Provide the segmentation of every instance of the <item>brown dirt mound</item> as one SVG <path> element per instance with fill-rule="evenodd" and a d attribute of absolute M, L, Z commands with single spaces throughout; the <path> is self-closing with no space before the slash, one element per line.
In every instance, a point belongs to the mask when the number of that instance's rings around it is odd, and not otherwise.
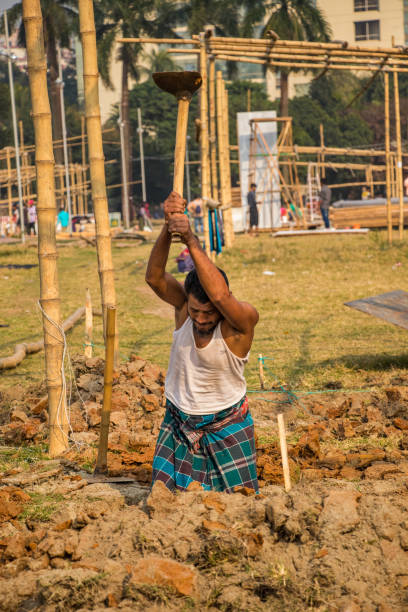
<path fill-rule="evenodd" d="M 338 478 L 350 480 L 371 479 L 393 479 L 408 475 L 408 392 L 405 386 L 392 386 L 381 392 L 375 390 L 365 394 L 346 394 L 340 391 L 318 401 L 312 399 L 289 401 L 285 394 L 266 396 L 280 402 L 279 412 L 284 410 L 287 424 L 291 475 L 293 481 Z M 128 363 L 122 364 L 114 378 L 108 461 L 110 474 L 114 476 L 131 474 L 141 483 L 149 484 L 155 442 L 163 414 L 165 373 L 161 368 L 134 355 Z M 74 363 L 75 383 L 70 415 L 72 430 L 71 438 L 78 444 L 64 457 L 76 464 L 90 466 L 95 458 L 95 446 L 98 439 L 103 390 L 103 360 L 98 358 L 89 359 L 77 358 Z M 39 443 L 48 436 L 47 402 L 43 387 L 39 386 L 17 397 L 10 396 L 7 423 L 0 427 L 0 437 L 5 444 Z M 283 483 L 276 419 L 277 405 L 250 396 L 250 405 L 256 425 L 259 481 L 261 486 Z"/>

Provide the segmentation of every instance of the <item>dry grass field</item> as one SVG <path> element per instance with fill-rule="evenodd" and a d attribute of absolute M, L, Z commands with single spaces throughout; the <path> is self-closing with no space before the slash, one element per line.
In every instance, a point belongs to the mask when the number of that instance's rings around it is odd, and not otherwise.
<path fill-rule="evenodd" d="M 385 232 L 372 232 L 367 235 L 338 235 L 277 239 L 265 234 L 256 238 L 238 234 L 233 248 L 223 254 L 217 263 L 229 274 L 232 291 L 238 298 L 253 303 L 259 311 L 260 316 L 247 373 L 249 388 L 257 387 L 257 353 L 267 356 L 267 383 L 274 386 L 279 381 L 300 392 L 327 389 L 333 382 L 345 389 L 360 389 L 384 385 L 402 375 L 407 365 L 408 334 L 404 330 L 345 307 L 344 302 L 397 289 L 405 289 L 408 278 L 408 246 L 397 242 L 391 247 L 387 246 Z M 144 282 L 144 273 L 152 243 L 135 243 L 113 244 L 121 354 L 124 361 L 132 351 L 166 368 L 172 334 L 173 319 L 171 309 L 159 301 Z M 40 338 L 42 333 L 40 313 L 37 304 L 39 293 L 38 267 L 27 269 L 7 268 L 11 264 L 38 264 L 36 247 L 0 246 L 0 324 L 9 326 L 0 328 L 0 356 L 10 355 L 16 343 Z M 100 309 L 96 254 L 93 247 L 70 243 L 59 246 L 59 284 L 64 318 L 84 303 L 86 286 L 90 288 L 95 309 Z M 41 353 L 28 357 L 17 369 L 0 372 L 0 388 L 9 388 L 14 385 L 28 386 L 44 377 L 44 357 Z M 83 352 L 84 326 L 82 321 L 67 335 L 71 354 Z M 101 318 L 94 317 L 95 355 L 103 355 Z M 181 245 L 173 245 L 167 269 L 176 274 L 175 258 Z M 175 274 L 182 281 L 183 275 Z"/>

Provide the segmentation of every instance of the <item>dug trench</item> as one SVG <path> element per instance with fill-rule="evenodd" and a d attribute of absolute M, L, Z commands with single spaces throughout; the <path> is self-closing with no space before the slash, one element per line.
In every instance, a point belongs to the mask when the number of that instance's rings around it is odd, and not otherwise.
<path fill-rule="evenodd" d="M 293 489 L 288 493 L 284 492 L 274 403 L 249 398 L 256 426 L 260 496 L 244 488 L 233 494 L 206 492 L 193 484 L 187 492 L 174 495 L 158 482 L 150 492 L 151 466 L 155 442 L 164 409 L 163 391 L 164 371 L 134 355 L 116 374 L 114 383 L 108 460 L 111 476 L 131 476 L 136 482 L 130 485 L 91 483 L 87 476 L 95 461 L 103 388 L 103 360 L 78 358 L 74 363 L 75 385 L 70 411 L 73 447 L 59 460 L 49 460 L 40 454 L 47 434 L 47 401 L 43 386 L 25 391 L 15 388 L 2 394 L 0 510 L 0 611 L 121 610 L 251 610 L 376 612 L 408 610 L 408 395 L 403 382 L 364 394 L 335 393 L 279 405 L 285 412 Z"/>

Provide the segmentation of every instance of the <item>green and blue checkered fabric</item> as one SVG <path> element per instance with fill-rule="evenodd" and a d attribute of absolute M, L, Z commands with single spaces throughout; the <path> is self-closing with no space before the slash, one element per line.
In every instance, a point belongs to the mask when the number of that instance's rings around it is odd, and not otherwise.
<path fill-rule="evenodd" d="M 159 434 L 153 462 L 153 483 L 159 479 L 171 490 L 185 490 L 193 482 L 199 482 L 205 490 L 233 492 L 234 488 L 244 486 L 258 491 L 253 420 L 248 408 L 248 401 L 246 397 L 230 408 L 209 415 L 188 415 L 180 410 L 167 399 L 166 411 Z"/>

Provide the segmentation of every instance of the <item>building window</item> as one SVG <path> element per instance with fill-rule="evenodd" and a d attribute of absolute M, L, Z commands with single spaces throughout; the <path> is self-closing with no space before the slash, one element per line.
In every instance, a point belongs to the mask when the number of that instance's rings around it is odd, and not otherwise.
<path fill-rule="evenodd" d="M 379 10 L 379 0 L 354 0 L 354 10 L 355 12 L 362 11 Z"/>
<path fill-rule="evenodd" d="M 370 40 L 380 40 L 380 24 L 379 20 L 374 20 L 370 21 L 363 21 L 354 23 L 355 27 L 355 41 Z"/>

